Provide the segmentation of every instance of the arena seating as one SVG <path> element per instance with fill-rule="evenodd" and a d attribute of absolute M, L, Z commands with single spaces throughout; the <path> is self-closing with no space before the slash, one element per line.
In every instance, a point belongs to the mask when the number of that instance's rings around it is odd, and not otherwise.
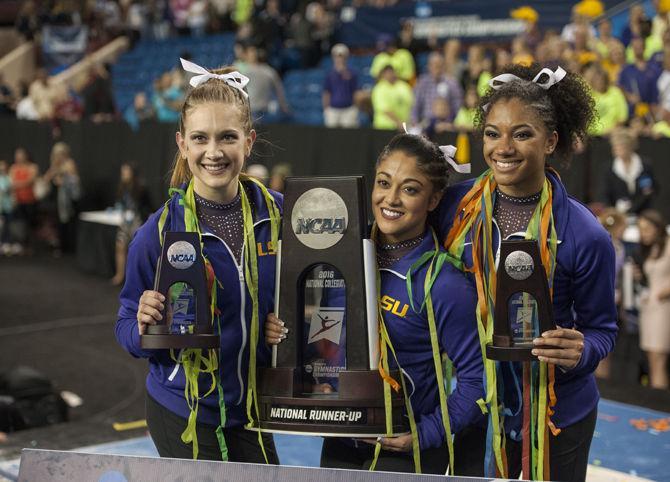
<path fill-rule="evenodd" d="M 206 67 L 210 67 L 232 63 L 234 59 L 233 49 L 234 37 L 231 33 L 198 38 L 180 37 L 159 41 L 141 41 L 130 51 L 121 56 L 112 68 L 112 77 L 115 97 L 119 111 L 123 112 L 132 102 L 135 93 L 142 92 L 151 95 L 153 81 L 163 73 L 178 65 L 178 56 L 185 52 L 189 53 L 193 61 Z M 292 114 L 289 119 L 280 115 L 271 113 L 264 116 L 262 120 L 266 123 L 272 123 L 280 120 L 309 125 L 323 125 L 323 117 L 321 97 L 324 79 L 332 66 L 332 59 L 326 55 L 316 68 L 308 69 L 298 69 L 290 70 L 284 74 L 283 83 L 286 95 Z M 360 89 L 371 90 L 374 84 L 374 78 L 368 74 L 374 55 L 352 55 L 349 60 L 349 66 L 358 76 Z M 417 73 L 425 70 L 428 54 L 420 54 L 417 59 Z"/>
<path fill-rule="evenodd" d="M 201 37 L 176 37 L 161 41 L 149 41 L 143 40 L 137 43 L 133 49 L 121 56 L 112 68 L 112 78 L 118 110 L 122 112 L 132 103 L 135 93 L 143 91 L 150 95 L 153 81 L 163 73 L 178 65 L 180 55 L 188 52 L 194 62 L 204 66 L 216 66 L 233 62 L 234 57 L 233 52 L 234 34 L 224 34 Z"/>

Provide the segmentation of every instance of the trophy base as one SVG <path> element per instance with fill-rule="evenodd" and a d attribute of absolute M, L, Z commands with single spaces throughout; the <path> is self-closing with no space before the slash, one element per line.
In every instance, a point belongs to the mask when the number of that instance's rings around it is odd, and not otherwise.
<path fill-rule="evenodd" d="M 495 346 L 492 344 L 486 344 L 486 358 L 498 361 L 538 361 L 537 357 L 531 354 L 532 344 L 525 346 L 512 346 L 508 347 L 502 346 Z"/>
<path fill-rule="evenodd" d="M 303 388 L 298 381 L 296 368 L 266 368 L 259 371 L 259 401 L 260 423 L 248 429 L 264 432 L 340 437 L 375 438 L 379 436 L 387 436 L 386 419 L 382 379 L 377 371 L 342 371 L 339 375 L 338 393 L 334 394 L 310 394 L 306 396 L 294 396 L 292 392 L 295 382 L 295 388 Z M 402 394 L 392 392 L 391 408 L 392 414 L 392 436 L 409 433 L 404 410 L 404 399 Z M 391 375 L 395 378 L 400 376 L 396 373 Z"/>
<path fill-rule="evenodd" d="M 146 334 L 140 336 L 141 347 L 144 349 L 182 349 L 191 348 L 208 349 L 219 348 L 220 344 L 220 339 L 219 335 L 211 334 Z"/>

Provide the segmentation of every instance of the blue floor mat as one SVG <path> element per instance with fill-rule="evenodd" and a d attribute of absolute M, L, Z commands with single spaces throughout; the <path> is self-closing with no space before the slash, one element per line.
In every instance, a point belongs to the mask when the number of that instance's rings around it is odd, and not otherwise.
<path fill-rule="evenodd" d="M 600 400 L 598 418 L 590 453 L 589 464 L 661 482 L 670 482 L 670 477 L 666 464 L 670 451 L 670 413 L 658 412 L 630 405 L 604 400 Z M 315 437 L 275 434 L 275 444 L 282 465 L 319 467 L 322 438 Z M 141 456 L 158 456 L 156 450 L 150 438 L 148 436 L 76 449 L 81 452 Z M 0 475 L 18 474 L 18 461 L 0 462 Z"/>
<path fill-rule="evenodd" d="M 670 414 L 601 399 L 599 406 L 598 420 L 590 452 L 589 464 L 596 465 L 661 482 L 670 482 L 670 475 L 667 464 L 670 453 Z"/>

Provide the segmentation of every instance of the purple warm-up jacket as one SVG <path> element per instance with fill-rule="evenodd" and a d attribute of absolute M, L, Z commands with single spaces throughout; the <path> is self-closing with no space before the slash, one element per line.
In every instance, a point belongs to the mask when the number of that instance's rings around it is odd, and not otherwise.
<path fill-rule="evenodd" d="M 431 232 L 427 231 L 421 244 L 387 269 L 380 269 L 381 282 L 380 301 L 386 326 L 399 363 L 406 375 L 406 384 L 416 418 L 420 449 L 440 447 L 446 442 L 439 402 L 438 384 L 444 382 L 436 378 L 426 307 L 421 308 L 424 297 L 424 282 L 429 262 L 411 274 L 412 294 L 415 311 L 411 308 L 406 276 L 410 267 L 426 252 L 435 249 Z M 443 266 L 431 290 L 440 349 L 447 354 L 456 369 L 457 383 L 454 392 L 449 395 L 447 402 L 452 433 L 457 433 L 483 416 L 476 400 L 484 397 L 483 380 L 483 363 L 478 339 L 475 310 L 477 298 L 475 285 L 462 273 L 447 261 Z"/>
<path fill-rule="evenodd" d="M 144 290 L 153 289 L 157 262 L 161 252 L 158 223 L 163 207 L 151 216 L 135 235 L 129 247 L 125 284 L 120 294 L 120 306 L 116 328 L 116 337 L 122 347 L 135 357 L 148 358 L 149 372 L 146 383 L 148 393 L 161 405 L 185 419 L 190 415 L 184 395 L 185 378 L 183 368 L 175 363 L 168 350 L 147 350 L 141 348 L 136 316 L 139 299 Z M 244 280 L 244 265 L 237 263 L 228 247 L 219 237 L 205 231 L 203 235 L 203 254 L 211 263 L 219 283 L 217 287 L 217 304 L 220 312 L 221 345 L 219 355 L 219 373 L 224 395 L 227 417 L 225 427 L 241 426 L 247 422 L 246 405 L 246 391 L 249 363 L 249 339 L 252 310 L 252 301 Z M 271 229 L 266 203 L 259 188 L 253 182 L 243 182 L 253 208 L 254 230 L 256 239 L 259 280 L 258 286 L 260 333 L 263 334 L 263 324 L 268 313 L 273 311 L 274 301 L 276 247 L 271 246 Z M 220 425 L 218 390 L 214 391 L 200 401 L 197 421 L 213 425 Z M 184 231 L 184 208 L 179 203 L 179 198 L 175 194 L 168 203 L 169 212 L 164 231 Z M 257 348 L 258 366 L 269 363 L 270 351 L 261 338 Z M 199 391 L 203 395 L 211 388 L 211 375 L 204 374 L 199 377 Z M 281 211 L 283 198 L 281 194 L 270 191 Z"/>
<path fill-rule="evenodd" d="M 555 388 L 557 403 L 552 420 L 558 428 L 569 426 L 583 419 L 597 406 L 599 395 L 593 373 L 599 363 L 613 349 L 617 332 L 617 316 L 614 298 L 614 281 L 615 255 L 610 236 L 586 206 L 569 196 L 557 175 L 548 170 L 546 174 L 552 185 L 553 201 L 552 208 L 558 240 L 557 257 L 553 288 L 553 313 L 557 326 L 577 329 L 584 334 L 584 350 L 577 366 L 569 370 L 563 370 L 557 367 Z M 433 219 L 441 239 L 445 239 L 454 220 L 459 202 L 472 186 L 474 181 L 470 180 L 448 188 Z M 504 383 L 504 400 L 506 407 L 513 413 L 517 412 L 518 405 L 517 390 L 510 370 L 502 370 Z M 471 233 L 467 234 L 462 262 L 468 267 L 472 266 Z M 519 415 L 505 422 L 507 432 L 518 431 L 522 411 Z M 500 234 L 494 219 L 493 234 L 493 245 L 496 250 L 496 264 L 499 256 Z M 507 239 L 523 239 L 525 233 L 511 234 Z"/>

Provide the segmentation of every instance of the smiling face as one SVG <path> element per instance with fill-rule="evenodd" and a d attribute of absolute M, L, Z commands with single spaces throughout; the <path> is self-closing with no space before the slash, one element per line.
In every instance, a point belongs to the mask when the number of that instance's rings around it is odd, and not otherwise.
<path fill-rule="evenodd" d="M 528 196 L 539 192 L 542 188 L 545 177 L 545 167 L 546 157 L 554 151 L 558 140 L 556 131 L 549 133 L 535 110 L 520 99 L 511 98 L 500 100 L 490 107 L 484 126 L 483 154 L 486 162 L 491 169 L 501 191 L 511 196 L 520 197 Z"/>
<path fill-rule="evenodd" d="M 441 192 L 435 192 L 431 181 L 418 167 L 416 157 L 408 156 L 404 151 L 396 150 L 391 152 L 377 164 L 374 187 L 372 193 L 372 201 L 373 213 L 383 241 L 389 243 L 394 243 L 414 238 L 421 235 L 424 231 L 428 212 L 435 209 L 441 197 Z"/>
<path fill-rule="evenodd" d="M 184 132 L 177 132 L 176 137 L 180 153 L 187 161 L 194 180 L 194 189 L 197 194 L 206 199 L 216 202 L 225 203 L 231 201 L 237 194 L 239 175 L 245 160 L 250 154 L 256 134 L 253 130 L 246 134 L 241 121 L 241 114 L 239 108 L 231 104 L 220 102 L 198 104 L 189 111 L 184 120 Z"/>

